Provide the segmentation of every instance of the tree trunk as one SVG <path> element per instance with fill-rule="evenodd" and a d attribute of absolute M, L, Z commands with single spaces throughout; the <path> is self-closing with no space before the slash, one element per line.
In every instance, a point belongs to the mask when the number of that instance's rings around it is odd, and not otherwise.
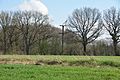
<path fill-rule="evenodd" d="M 25 44 L 25 51 L 26 55 L 29 55 L 30 50 L 30 46 L 27 41 Z"/>
<path fill-rule="evenodd" d="M 117 50 L 117 41 L 115 39 L 113 42 L 114 52 L 115 57 L 116 56 L 120 56 Z"/>
<path fill-rule="evenodd" d="M 6 54 L 7 51 L 6 46 L 6 40 L 7 42 L 6 37 L 6 30 L 3 30 L 3 54 Z"/>
<path fill-rule="evenodd" d="M 28 54 L 29 56 L 29 49 L 30 45 L 29 47 L 27 39 L 25 36 L 24 41 L 24 50 L 27 56 Z"/>
<path fill-rule="evenodd" d="M 87 54 L 86 46 L 88 45 L 83 43 L 83 52 L 84 50 L 83 55 L 87 55 L 86 52 Z"/>
<path fill-rule="evenodd" d="M 26 54 L 29 55 L 29 46 L 27 44 L 26 49 Z"/>

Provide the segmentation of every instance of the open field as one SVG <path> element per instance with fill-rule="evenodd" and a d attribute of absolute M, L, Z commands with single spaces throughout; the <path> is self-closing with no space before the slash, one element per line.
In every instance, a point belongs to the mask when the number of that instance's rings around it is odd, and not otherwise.
<path fill-rule="evenodd" d="M 70 66 L 74 65 L 73 66 L 75 65 L 80 66 L 86 65 L 90 66 L 88 65 L 99 66 L 105 66 L 103 65 L 107 66 L 118 67 L 120 66 L 120 57 L 118 56 L 96 56 L 98 57 L 92 56 L 48 56 L 32 55 L 27 55 L 29 56 L 25 55 L 1 55 L 0 58 L 0 63 L 3 64 L 29 64 L 44 65 L 63 65 L 67 66 L 66 65 Z"/>
<path fill-rule="evenodd" d="M 80 56 L 37 56 L 33 56 L 15 55 L 14 56 L 10 55 L 4 55 L 6 56 L 1 55 L 0 58 L 0 80 L 120 80 L 120 57 L 107 56 L 105 57 L 100 56 L 96 57 L 92 56 L 91 57 L 85 56 L 86 57 Z"/>
<path fill-rule="evenodd" d="M 66 67 L 58 66 L 44 66 L 28 65 L 0 65 L 0 80 L 120 80 L 120 69 L 116 68 L 108 67 L 95 68 L 85 67 L 72 67 L 64 66 Z"/>
<path fill-rule="evenodd" d="M 26 60 L 24 61 L 28 60 L 29 62 L 29 60 L 36 61 L 40 60 L 47 61 L 55 61 L 53 60 L 58 61 L 69 61 L 67 62 L 72 61 L 88 60 L 93 59 L 99 61 L 111 61 L 120 63 L 120 57 L 118 56 L 60 56 L 48 55 L 50 56 L 46 55 L 0 55 L 0 60 L 7 60 L 5 61 L 9 60 L 7 61 L 12 60 L 16 60 L 20 61 L 18 60 L 22 61 Z"/>

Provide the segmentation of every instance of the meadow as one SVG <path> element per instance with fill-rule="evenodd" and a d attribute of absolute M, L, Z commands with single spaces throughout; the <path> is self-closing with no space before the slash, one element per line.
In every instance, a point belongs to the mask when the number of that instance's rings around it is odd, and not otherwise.
<path fill-rule="evenodd" d="M 21 55 L 1 55 L 0 58 L 0 80 L 120 80 L 120 57 L 110 56 L 104 56 L 106 57 L 100 56 L 97 57 L 93 56 L 43 56 L 33 55 L 29 56 Z"/>

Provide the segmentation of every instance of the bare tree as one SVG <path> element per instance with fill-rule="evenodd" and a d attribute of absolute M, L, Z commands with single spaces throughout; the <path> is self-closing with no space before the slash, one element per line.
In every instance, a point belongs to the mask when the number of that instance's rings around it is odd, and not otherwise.
<path fill-rule="evenodd" d="M 102 24 L 101 15 L 98 9 L 83 8 L 79 9 L 77 9 L 73 12 L 72 16 L 69 17 L 69 29 L 78 35 L 79 39 L 80 37 L 79 42 L 80 42 L 82 43 L 84 51 L 84 55 L 86 55 L 87 49 L 86 51 L 87 44 L 91 43 L 92 42 L 97 39 L 100 35 L 100 33 L 102 29 Z"/>
<path fill-rule="evenodd" d="M 37 41 L 37 37 L 39 37 L 36 35 L 39 35 L 39 31 L 40 31 L 42 26 L 46 23 L 47 23 L 48 17 L 45 15 L 41 15 L 43 14 L 36 12 L 32 12 L 26 11 L 24 12 L 17 12 L 16 15 L 16 19 L 18 23 L 18 28 L 21 32 L 21 35 L 23 43 L 24 49 L 24 51 L 27 55 L 31 52 L 29 52 L 31 47 L 33 44 L 33 43 Z"/>
<path fill-rule="evenodd" d="M 120 11 L 117 11 L 113 6 L 112 8 L 105 11 L 104 14 L 104 26 L 108 32 L 111 37 L 112 37 L 114 50 L 114 55 L 116 55 L 116 56 L 120 55 L 117 49 L 117 45 L 120 41 Z"/>
<path fill-rule="evenodd" d="M 2 38 L 3 42 L 2 40 L 3 44 L 3 51 L 4 49 L 3 53 L 6 54 L 7 50 L 7 35 L 8 27 L 11 25 L 12 21 L 12 13 L 10 12 L 3 12 L 3 10 L 0 14 L 0 25 L 2 29 L 3 39 Z"/>

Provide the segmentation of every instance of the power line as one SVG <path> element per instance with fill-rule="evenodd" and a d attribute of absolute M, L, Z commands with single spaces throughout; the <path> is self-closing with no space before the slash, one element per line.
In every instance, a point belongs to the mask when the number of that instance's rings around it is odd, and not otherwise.
<path fill-rule="evenodd" d="M 62 34 L 62 52 L 61 52 L 63 55 L 64 51 L 64 40 L 65 30 L 64 32 L 65 26 L 68 26 L 66 25 L 67 21 L 67 20 L 61 25 L 60 25 L 62 28 L 62 33 L 59 34 Z"/>

